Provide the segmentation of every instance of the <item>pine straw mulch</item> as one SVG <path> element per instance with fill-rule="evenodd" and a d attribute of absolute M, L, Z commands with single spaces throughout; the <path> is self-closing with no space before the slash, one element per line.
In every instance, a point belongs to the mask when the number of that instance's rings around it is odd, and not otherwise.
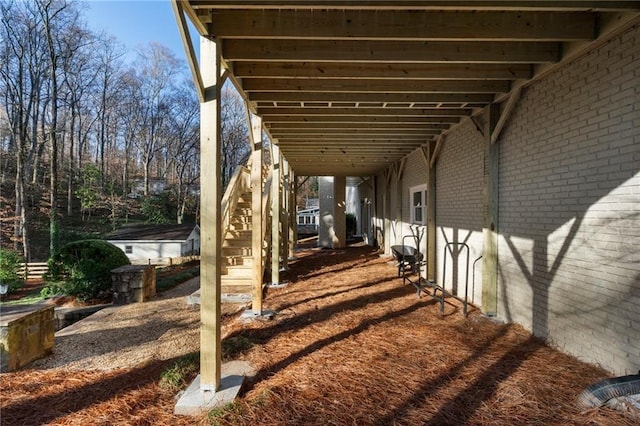
<path fill-rule="evenodd" d="M 83 371 L 69 374 L 62 370 L 27 370 L 0 375 L 2 424 L 79 424 L 174 425 L 210 423 L 236 425 L 388 425 L 445 424 L 512 425 L 632 425 L 638 421 L 605 407 L 582 413 L 575 403 L 576 396 L 588 385 L 607 376 L 607 372 L 552 349 L 519 326 L 496 324 L 473 309 L 465 320 L 461 313 L 461 304 L 449 297 L 443 318 L 431 297 L 417 298 L 412 286 L 403 285 L 390 258 L 381 257 L 369 247 L 353 247 L 341 250 L 312 250 L 300 253 L 285 276 L 291 284 L 283 289 L 269 290 L 264 307 L 278 312 L 273 321 L 228 322 L 225 340 L 235 339 L 250 345 L 237 357 L 250 361 L 258 373 L 245 383 L 240 398 L 207 418 L 173 416 L 174 395 L 158 386 L 159 374 L 171 361 L 155 362 L 111 372 Z"/>

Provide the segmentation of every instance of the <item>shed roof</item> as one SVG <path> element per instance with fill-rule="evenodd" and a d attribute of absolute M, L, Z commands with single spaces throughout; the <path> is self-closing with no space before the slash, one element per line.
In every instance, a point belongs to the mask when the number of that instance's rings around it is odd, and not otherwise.
<path fill-rule="evenodd" d="M 326 175 L 367 176 L 381 171 L 423 145 L 444 141 L 443 136 L 460 121 L 472 116 L 492 102 L 504 103 L 503 118 L 497 127 L 497 134 L 508 119 L 509 99 L 516 101 L 521 88 L 542 77 L 562 63 L 572 60 L 623 29 L 639 23 L 640 1 L 550 1 L 478 0 L 474 1 L 294 0 L 258 1 L 186 0 L 174 2 L 179 18 L 187 14 L 201 35 L 218 40 L 224 69 L 246 99 L 252 112 L 262 116 L 266 130 L 298 175 Z M 192 63 L 196 56 L 191 50 Z"/>
<path fill-rule="evenodd" d="M 125 226 L 115 231 L 107 236 L 107 240 L 116 241 L 186 241 L 191 233 L 198 225 L 190 224 L 168 224 L 166 225 L 131 225 Z"/>

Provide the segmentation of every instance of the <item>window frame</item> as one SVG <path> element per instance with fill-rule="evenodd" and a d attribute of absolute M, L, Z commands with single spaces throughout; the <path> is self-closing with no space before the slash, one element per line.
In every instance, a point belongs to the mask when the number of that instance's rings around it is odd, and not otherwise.
<path fill-rule="evenodd" d="M 427 185 L 425 184 L 414 186 L 409 188 L 410 217 L 411 224 L 424 225 L 426 224 L 427 214 Z M 416 205 L 414 200 L 415 194 L 417 194 L 420 193 L 421 197 L 421 205 Z M 420 218 L 417 218 L 417 209 L 420 209 Z"/>

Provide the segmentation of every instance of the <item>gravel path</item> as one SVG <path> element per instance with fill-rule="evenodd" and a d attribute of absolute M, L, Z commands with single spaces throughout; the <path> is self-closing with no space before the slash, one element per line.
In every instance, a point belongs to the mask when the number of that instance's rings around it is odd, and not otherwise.
<path fill-rule="evenodd" d="M 200 312 L 199 305 L 187 305 L 185 298 L 199 288 L 199 277 L 195 277 L 147 302 L 106 308 L 56 333 L 53 354 L 31 364 L 29 368 L 40 369 L 62 368 L 72 370 L 109 370 L 130 367 L 153 360 L 166 360 L 198 351 L 200 347 Z M 241 309 L 243 305 L 223 304 L 223 314 L 231 314 Z"/>

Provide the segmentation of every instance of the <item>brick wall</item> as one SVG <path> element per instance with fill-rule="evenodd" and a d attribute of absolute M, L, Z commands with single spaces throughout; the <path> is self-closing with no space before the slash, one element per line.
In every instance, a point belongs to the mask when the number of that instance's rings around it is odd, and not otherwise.
<path fill-rule="evenodd" d="M 438 283 L 443 284 L 443 274 L 444 246 L 450 242 L 465 242 L 469 247 L 469 271 L 468 275 L 469 301 L 473 300 L 478 305 L 481 301 L 481 287 L 482 265 L 479 261 L 475 269 L 476 282 L 473 286 L 473 261 L 482 254 L 483 189 L 484 148 L 483 137 L 471 120 L 465 120 L 448 134 L 437 161 L 436 170 L 436 211 L 437 247 L 436 274 Z M 447 258 L 447 273 L 445 289 L 463 297 L 466 278 L 466 251 L 459 246 L 452 246 Z"/>
<path fill-rule="evenodd" d="M 500 139 L 499 242 L 499 316 L 508 321 L 518 322 L 562 349 L 590 362 L 600 364 L 615 374 L 637 373 L 640 368 L 640 31 L 636 27 L 525 90 Z M 456 213 L 438 211 L 438 218 Z"/>

